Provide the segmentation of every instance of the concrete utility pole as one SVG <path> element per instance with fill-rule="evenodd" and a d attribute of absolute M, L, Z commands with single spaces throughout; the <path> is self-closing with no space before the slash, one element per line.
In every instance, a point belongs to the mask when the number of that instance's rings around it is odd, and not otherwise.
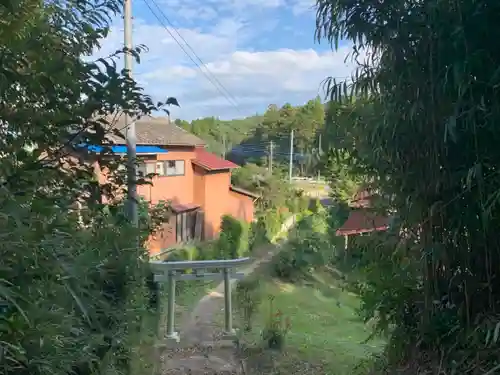
<path fill-rule="evenodd" d="M 321 142 L 322 138 L 321 137 L 321 133 L 319 134 L 318 147 L 318 158 L 320 158 L 322 154 L 322 146 Z M 318 183 L 319 183 L 321 178 L 320 176 L 320 172 L 318 169 Z"/>
<path fill-rule="evenodd" d="M 270 145 L 269 164 L 269 171 L 270 175 L 272 175 L 273 163 L 273 153 L 274 145 L 273 141 L 270 141 Z"/>
<path fill-rule="evenodd" d="M 138 225 L 138 210 L 137 187 L 136 148 L 136 143 L 135 120 L 131 120 L 127 114 L 125 118 L 126 133 L 127 153 L 127 170 L 128 174 L 127 183 L 128 187 L 127 204 L 127 214 L 130 221 L 136 228 Z M 132 56 L 129 52 L 132 48 L 132 7 L 131 0 L 124 0 L 124 45 L 127 50 L 125 57 L 125 65 L 124 67 L 129 77 L 132 77 Z"/>
<path fill-rule="evenodd" d="M 289 181 L 291 184 L 292 180 L 293 160 L 293 151 L 294 145 L 293 147 L 294 139 L 294 131 L 292 128 L 290 136 L 290 151 L 289 170 Z"/>
<path fill-rule="evenodd" d="M 222 155 L 223 159 L 226 159 L 226 135 L 224 132 L 223 137 L 223 153 Z"/>

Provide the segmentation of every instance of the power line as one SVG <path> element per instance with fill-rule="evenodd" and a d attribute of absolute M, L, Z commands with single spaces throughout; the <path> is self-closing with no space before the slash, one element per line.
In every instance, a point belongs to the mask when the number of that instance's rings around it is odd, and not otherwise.
<path fill-rule="evenodd" d="M 161 9 L 158 5 L 155 0 L 148 0 L 143 0 L 146 5 L 154 16 L 156 18 L 186 55 L 201 72 L 209 81 L 226 99 L 232 105 L 241 113 L 237 102 L 234 98 L 229 92 L 211 72 L 199 57 L 194 50 L 185 39 L 177 30 L 173 24 Z M 149 3 L 149 1 L 153 3 L 160 13 L 170 26 L 191 51 L 198 60 L 205 68 L 207 72 L 204 71 L 199 64 L 190 54 L 174 35 L 169 28 L 153 9 Z"/>
<path fill-rule="evenodd" d="M 208 68 L 206 64 L 202 60 L 191 46 L 175 27 L 168 17 L 158 5 L 156 0 L 150 0 L 155 6 L 170 26 L 175 32 L 179 37 L 186 45 L 200 63 L 207 71 L 217 83 L 224 92 L 230 96 L 233 101 L 238 105 L 238 103 L 233 94 L 231 94 L 217 78 Z"/>

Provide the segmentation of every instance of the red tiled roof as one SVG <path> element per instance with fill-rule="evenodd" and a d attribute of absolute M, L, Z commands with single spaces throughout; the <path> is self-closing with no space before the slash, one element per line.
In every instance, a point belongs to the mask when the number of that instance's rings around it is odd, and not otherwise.
<path fill-rule="evenodd" d="M 216 155 L 209 152 L 202 148 L 195 148 L 195 158 L 192 162 L 197 165 L 209 171 L 230 169 L 237 168 L 240 166 L 227 160 L 221 158 Z"/>
<path fill-rule="evenodd" d="M 339 228 L 336 232 L 337 235 L 348 235 L 364 233 L 375 231 L 379 231 L 388 229 L 389 223 L 389 218 L 377 215 L 373 213 L 366 210 L 359 209 L 351 211 L 351 212 L 347 220 L 342 227 Z"/>

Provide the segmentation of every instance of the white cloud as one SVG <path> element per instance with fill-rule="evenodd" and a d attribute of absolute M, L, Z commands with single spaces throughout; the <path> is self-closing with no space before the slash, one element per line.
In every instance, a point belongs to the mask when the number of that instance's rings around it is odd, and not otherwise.
<path fill-rule="evenodd" d="M 149 50 L 141 55 L 141 64 L 134 67 L 134 77 L 144 84 L 146 93 L 152 95 L 155 100 L 163 100 L 168 96 L 176 96 L 182 108 L 172 108 L 172 116 L 187 119 L 214 115 L 223 118 L 240 117 L 264 111 L 269 104 L 274 103 L 280 105 L 286 102 L 301 104 L 319 94 L 323 95 L 321 84 L 326 77 L 333 76 L 342 78 L 350 75 L 354 69 L 355 64 L 346 58 L 351 51 L 350 46 L 343 46 L 336 52 L 327 52 L 319 53 L 312 49 L 295 50 L 289 49 L 280 49 L 272 51 L 249 51 L 244 45 L 252 36 L 243 22 L 227 19 L 214 24 L 210 32 L 202 32 L 191 29 L 178 29 L 210 71 L 229 93 L 229 100 L 202 74 L 160 25 L 149 25 L 136 20 L 134 24 L 134 44 L 145 44 Z M 122 32 L 118 27 L 113 29 L 98 55 L 106 55 L 120 47 Z M 237 109 L 231 102 L 233 98 L 239 104 Z M 264 0 L 244 0 L 256 2 Z"/>
<path fill-rule="evenodd" d="M 305 13 L 314 14 L 315 12 L 316 1 L 314 0 L 292 0 L 291 3 L 291 7 L 293 14 L 297 16 L 305 14 Z"/>
<path fill-rule="evenodd" d="M 285 0 L 202 0 L 160 0 L 159 2 L 180 15 L 187 15 L 197 17 L 204 14 L 216 14 L 226 12 L 235 14 L 241 12 L 247 12 L 250 10 L 269 9 L 276 8 L 287 5 Z M 199 10 L 198 14 L 191 11 L 193 10 Z M 304 0 L 292 0 L 295 1 L 306 1 Z"/>

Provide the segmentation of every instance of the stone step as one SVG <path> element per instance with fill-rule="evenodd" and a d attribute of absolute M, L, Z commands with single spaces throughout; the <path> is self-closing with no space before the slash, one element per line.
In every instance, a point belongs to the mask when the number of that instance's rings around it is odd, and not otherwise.
<path fill-rule="evenodd" d="M 221 374 L 238 374 L 239 372 L 238 366 L 224 358 L 213 355 L 193 355 L 183 358 L 168 358 L 165 363 L 164 374 Z"/>
<path fill-rule="evenodd" d="M 169 348 L 164 351 L 161 356 L 161 361 L 163 364 L 162 375 L 169 374 L 173 375 L 182 374 L 200 375 L 203 374 L 240 374 L 240 364 L 235 355 L 234 344 L 225 348 L 221 347 L 221 342 L 206 342 L 190 347 Z M 222 343 L 222 345 L 229 345 L 229 343 Z"/>
<path fill-rule="evenodd" d="M 198 342 L 194 342 L 187 340 L 182 340 L 181 338 L 180 342 L 174 344 L 170 342 L 163 342 L 156 344 L 156 347 L 160 349 L 190 349 L 209 350 L 215 348 L 236 348 L 236 344 L 234 340 L 224 340 L 226 339 L 207 341 Z"/>

